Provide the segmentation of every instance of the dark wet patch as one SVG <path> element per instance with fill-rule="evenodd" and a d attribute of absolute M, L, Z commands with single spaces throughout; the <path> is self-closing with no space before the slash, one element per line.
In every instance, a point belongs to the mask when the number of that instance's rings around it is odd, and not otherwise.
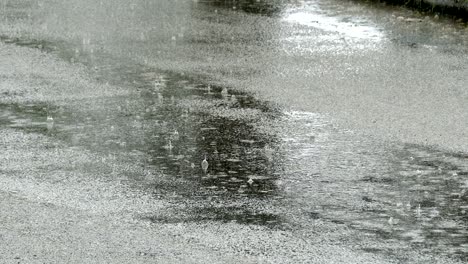
<path fill-rule="evenodd" d="M 466 21 L 468 14 L 468 9 L 463 6 L 463 1 L 454 1 L 455 4 L 453 6 L 449 4 L 445 4 L 445 2 L 434 2 L 415 0 L 386 0 L 382 1 L 391 5 L 396 5 L 400 6 L 401 5 L 412 8 L 422 13 L 427 12 L 434 14 L 437 14 L 449 17 L 450 18 L 458 18 Z M 381 4 L 381 1 L 375 1 Z"/>
<path fill-rule="evenodd" d="M 468 160 L 468 154 L 460 152 L 456 152 L 454 153 L 450 153 L 450 155 L 456 158 Z"/>
<path fill-rule="evenodd" d="M 448 170 L 458 170 L 458 167 L 448 162 L 446 162 L 439 160 L 418 160 L 417 163 L 418 165 L 423 166 L 431 167 L 435 169 Z"/>
<path fill-rule="evenodd" d="M 308 216 L 312 219 L 319 219 L 320 217 L 320 213 L 316 212 L 308 212 Z"/>
<path fill-rule="evenodd" d="M 384 250 L 380 248 L 369 247 L 365 247 L 360 250 L 362 250 L 366 252 L 373 253 L 382 253 L 386 250 Z"/>
<path fill-rule="evenodd" d="M 422 44 L 412 41 L 413 40 L 408 40 L 402 39 L 395 38 L 391 39 L 391 41 L 399 46 L 407 47 L 409 48 L 416 49 Z"/>
<path fill-rule="evenodd" d="M 271 0 L 267 1 L 249 0 L 208 0 L 206 1 L 200 1 L 201 4 L 217 7 L 234 10 L 245 11 L 243 12 L 258 14 L 271 16 L 280 14 L 281 12 L 286 6 L 289 1 L 283 0 Z"/>
<path fill-rule="evenodd" d="M 56 45 L 50 41 L 35 39 L 24 38 L 14 37 L 13 38 L 3 35 L 0 36 L 0 41 L 5 43 L 8 44 L 14 44 L 18 46 L 32 48 L 38 49 L 47 52 L 51 52 L 55 50 L 56 50 Z"/>
<path fill-rule="evenodd" d="M 468 183 L 463 175 L 467 164 L 464 154 L 441 151 L 433 148 L 407 144 L 404 148 L 396 153 L 395 170 L 387 172 L 393 178 L 385 184 L 387 191 L 374 194 L 372 198 L 364 196 L 363 200 L 367 202 L 378 200 L 382 204 L 379 210 L 371 214 L 380 216 L 380 225 L 366 225 L 367 220 L 361 224 L 351 225 L 361 230 L 375 233 L 386 239 L 399 239 L 407 241 L 416 247 L 427 247 L 442 254 L 448 253 L 457 258 L 466 259 L 468 253 L 464 248 L 468 243 L 468 227 L 466 223 L 468 212 L 466 204 L 468 189 Z M 364 182 L 375 183 L 382 183 L 380 179 L 385 177 L 368 176 L 364 178 Z M 362 212 L 367 215 L 367 210 Z M 362 222 L 358 219 L 357 224 Z"/>
<path fill-rule="evenodd" d="M 427 199 L 424 199 L 420 201 L 419 206 L 422 207 L 428 207 L 426 208 L 435 207 L 437 205 L 436 201 Z"/>
<path fill-rule="evenodd" d="M 347 223 L 345 221 L 337 219 L 331 219 L 330 222 L 340 225 L 344 225 Z"/>
<path fill-rule="evenodd" d="M 275 149 L 278 140 L 269 130 L 261 131 L 253 123 L 277 119 L 281 114 L 279 109 L 248 94 L 231 88 L 208 83 L 203 78 L 159 70 L 140 64 L 133 64 L 97 51 L 90 53 L 88 48 L 44 41 L 2 37 L 2 42 L 53 52 L 65 60 L 87 64 L 100 82 L 123 86 L 133 91 L 131 95 L 89 99 L 73 102 L 73 106 L 60 108 L 42 103 L 32 103 L 28 105 L 2 104 L 0 108 L 6 113 L 0 119 L 1 125 L 36 133 L 42 133 L 54 137 L 74 146 L 87 148 L 105 157 L 117 157 L 124 162 L 141 164 L 144 175 L 132 175 L 132 171 L 122 172 L 138 186 L 153 191 L 154 196 L 182 204 L 201 201 L 211 197 L 232 202 L 246 197 L 259 198 L 260 203 L 269 203 L 269 197 L 277 197 L 278 189 L 275 182 L 279 177 L 273 157 L 266 152 L 265 147 Z M 247 224 L 274 225 L 280 220 L 275 216 L 246 209 L 229 212 L 232 208 L 225 209 L 201 208 L 193 220 L 235 221 Z M 210 165 L 205 173 L 200 164 L 205 156 Z M 175 217 L 171 220 L 169 215 L 167 221 L 180 221 Z M 108 171 L 112 177 L 114 171 Z"/>
<path fill-rule="evenodd" d="M 371 203 L 371 202 L 375 202 L 375 200 L 367 196 L 363 196 L 362 199 L 363 201 Z"/>
<path fill-rule="evenodd" d="M 176 217 L 172 216 L 153 216 L 142 218 L 157 223 L 171 224 L 180 223 L 184 223 L 195 222 L 195 223 L 211 221 L 217 221 L 227 223 L 231 222 L 234 223 L 250 225 L 258 225 L 267 226 L 273 228 L 279 228 L 282 221 L 278 215 L 268 213 L 251 211 L 240 207 L 204 207 L 200 208 L 193 208 L 187 211 L 184 211 L 184 215 Z"/>
<path fill-rule="evenodd" d="M 56 41 L 54 42 L 42 39 L 33 39 L 21 37 L 12 37 L 5 35 L 0 35 L 0 41 L 6 44 L 13 44 L 18 46 L 31 48 L 38 49 L 45 52 L 49 52 L 60 51 L 59 47 L 67 44 L 64 44 L 66 43 L 60 41 Z"/>
<path fill-rule="evenodd" d="M 395 179 L 388 177 L 380 177 L 370 176 L 366 176 L 361 179 L 361 180 L 365 182 L 380 183 L 391 183 L 395 181 Z"/>
<path fill-rule="evenodd" d="M 0 125 L 23 130 L 28 132 L 45 133 L 49 133 L 53 131 L 53 127 L 48 126 L 47 118 L 48 114 L 54 114 L 58 112 L 58 108 L 55 106 L 49 105 L 45 103 L 23 104 L 0 104 L 0 109 L 2 110 L 2 114 L 0 116 Z"/>
<path fill-rule="evenodd" d="M 264 120 L 275 122 L 281 112 L 269 104 L 258 100 L 252 95 L 221 86 L 212 85 L 209 80 L 200 77 L 162 71 L 143 65 L 120 60 L 97 52 L 89 54 L 85 45 L 71 48 L 37 40 L 15 39 L 5 39 L 4 42 L 55 52 L 65 60 L 79 62 L 93 70 L 99 81 L 127 87 L 136 93 L 131 96 L 89 99 L 85 102 L 74 102 L 80 107 L 51 112 L 56 122 L 52 130 L 47 129 L 45 105 L 31 106 L 31 110 L 24 110 L 12 105 L 3 105 L 2 109 L 10 109 L 11 115 L 2 125 L 22 124 L 18 120 L 42 120 L 42 124 L 30 126 L 16 125 L 12 127 L 34 132 L 46 133 L 67 142 L 72 146 L 84 147 L 105 155 L 119 155 L 124 162 L 139 164 L 146 170 L 163 175 L 157 178 L 131 174 L 126 175 L 155 195 L 157 199 L 167 199 L 175 205 L 198 204 L 197 209 L 191 208 L 169 213 L 163 217 L 154 217 L 155 221 L 171 223 L 204 221 L 237 222 L 245 224 L 268 225 L 281 222 L 281 218 L 255 209 L 279 197 L 281 190 L 276 183 L 283 173 L 280 146 L 280 137 L 273 132 L 260 130 L 252 124 L 262 124 Z M 411 146 L 397 160 L 397 169 L 390 174 L 380 173 L 365 177 L 360 181 L 377 188 L 388 188 L 377 194 L 361 198 L 368 203 L 389 199 L 379 210 L 371 209 L 365 211 L 373 223 L 387 222 L 390 215 L 400 220 L 400 224 L 384 224 L 376 228 L 366 228 L 388 239 L 400 238 L 414 243 L 432 245 L 432 240 L 440 241 L 440 248 L 452 246 L 462 252 L 460 248 L 466 243 L 466 207 L 467 194 L 463 192 L 463 176 L 467 172 L 453 162 L 445 161 L 437 151 L 422 149 L 418 146 Z M 217 199 L 226 204 L 250 198 L 252 202 L 251 207 L 232 207 L 228 206 L 212 208 L 206 200 Z M 309 220 L 339 211 L 332 207 L 328 211 L 309 213 Z M 287 147 L 295 149 L 288 158 L 294 168 L 297 154 L 294 143 Z M 206 173 L 201 169 L 200 164 L 205 154 L 210 164 Z M 337 180 L 333 174 L 328 180 L 318 180 L 334 188 Z M 329 220 L 336 224 L 347 225 L 352 217 Z M 268 145 L 276 153 L 271 157 L 264 151 Z M 243 113 L 235 114 L 239 110 L 248 110 L 252 114 L 248 119 Z M 454 159 L 467 157 L 463 154 L 446 154 Z M 431 157 L 413 155 L 411 151 L 427 154 Z M 299 185 L 310 185 L 314 183 L 308 179 Z M 285 132 L 296 127 L 285 127 Z M 329 160 L 342 158 L 338 155 Z M 401 200 L 402 205 L 395 205 Z M 296 174 L 306 174 L 302 171 Z"/>

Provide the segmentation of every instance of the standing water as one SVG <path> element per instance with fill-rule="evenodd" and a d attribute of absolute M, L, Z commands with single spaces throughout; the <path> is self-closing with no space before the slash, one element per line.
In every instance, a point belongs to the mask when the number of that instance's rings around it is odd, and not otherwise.
<path fill-rule="evenodd" d="M 304 38 L 286 37 L 261 23 L 291 23 L 297 26 L 311 26 L 317 30 L 339 32 L 340 38 L 325 35 L 321 41 L 354 42 L 359 48 L 368 49 L 384 40 L 384 34 L 363 22 L 361 27 L 352 27 L 356 21 L 346 22 L 319 12 L 314 4 L 305 11 L 319 13 L 312 18 L 296 7 L 284 10 L 286 5 L 278 5 L 276 9 L 267 5 L 243 4 L 228 6 L 217 1 L 212 5 L 189 1 L 162 1 L 158 7 L 153 1 L 118 1 L 115 5 L 108 1 L 77 3 L 68 0 L 61 4 L 50 1 L 30 1 L 41 8 L 28 17 L 50 12 L 32 34 L 23 36 L 1 35 L 2 43 L 41 49 L 69 62 L 85 65 L 98 82 L 119 86 L 130 91 L 125 95 L 82 99 L 61 107 L 40 103 L 1 103 L 0 125 L 33 133 L 41 133 L 64 142 L 71 147 L 81 147 L 126 164 L 136 164 L 141 167 L 141 173 L 128 172 L 126 184 L 151 193 L 154 199 L 165 199 L 172 205 L 171 210 L 154 212 L 145 218 L 158 223 L 217 222 L 264 226 L 274 229 L 294 230 L 306 239 L 314 236 L 314 225 L 321 221 L 342 225 L 361 234 L 369 234 L 392 245 L 383 248 L 366 244 L 361 235 L 352 242 L 364 251 L 391 254 L 399 250 L 419 250 L 455 256 L 466 260 L 468 255 L 468 157 L 466 153 L 447 152 L 430 147 L 362 135 L 336 125 L 331 116 L 305 111 L 292 111 L 232 85 L 238 79 L 254 79 L 268 70 L 277 69 L 256 65 L 250 57 L 259 54 L 269 57 L 268 51 L 276 41 L 282 44 L 274 50 L 297 46 L 300 53 L 318 51 L 300 48 Z M 243 18 L 260 20 L 259 16 L 247 15 L 240 10 L 265 13 L 265 22 L 252 23 L 250 30 L 242 31 L 242 27 L 228 26 Z M 123 175 L 112 175 L 118 181 Z"/>

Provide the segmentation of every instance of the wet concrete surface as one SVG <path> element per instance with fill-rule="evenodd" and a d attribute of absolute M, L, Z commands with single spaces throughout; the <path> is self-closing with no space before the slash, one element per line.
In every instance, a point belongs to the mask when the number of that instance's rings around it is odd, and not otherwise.
<path fill-rule="evenodd" d="M 121 43 L 109 48 L 105 38 L 100 44 L 89 44 L 90 39 L 43 40 L 37 36 L 14 36 L 2 35 L 2 43 L 38 49 L 75 64 L 85 65 L 96 82 L 124 87 L 130 91 L 129 95 L 89 98 L 58 104 L 47 102 L 1 103 L 0 125 L 29 133 L 39 133 L 72 147 L 84 148 L 105 158 L 123 164 L 138 164 L 141 172 L 129 171 L 124 184 L 149 193 L 156 200 L 165 200 L 172 206 L 167 211 L 148 213 L 140 219 L 163 224 L 220 222 L 264 226 L 276 230 L 286 230 L 303 233 L 304 239 L 308 239 L 317 221 L 323 221 L 377 236 L 380 240 L 408 245 L 407 251 L 420 251 L 430 254 L 434 253 L 466 260 L 468 244 L 467 210 L 468 196 L 468 157 L 465 152 L 442 150 L 434 146 L 384 139 L 378 135 L 365 135 L 337 124 L 332 115 L 310 111 L 288 109 L 282 100 L 278 103 L 254 92 L 230 84 L 243 76 L 243 62 L 234 62 L 239 69 L 232 73 L 221 67 L 219 74 L 229 80 L 224 82 L 215 79 L 219 76 L 206 70 L 207 64 L 195 56 L 179 72 L 168 64 L 151 63 L 148 54 L 156 53 L 145 35 L 139 39 L 144 43 Z M 457 40 L 437 42 L 434 37 L 418 38 L 418 44 L 409 36 L 389 38 L 366 22 L 360 22 L 351 17 L 346 22 L 320 10 L 313 21 L 290 8 L 282 18 L 311 34 L 319 30 L 338 32 L 339 38 L 332 34 L 320 35 L 315 39 L 299 38 L 288 32 L 281 38 L 282 48 L 302 55 L 312 51 L 300 47 L 306 42 L 315 43 L 320 51 L 319 57 L 328 55 L 330 42 L 333 54 L 379 49 L 379 41 L 392 43 L 409 50 L 424 45 L 450 50 Z M 204 45 L 215 46 L 213 58 L 227 63 L 239 53 L 239 47 L 218 45 L 229 41 L 223 35 L 204 44 L 196 43 L 194 49 Z M 392 248 L 381 249 L 369 246 L 357 246 L 360 250 L 392 256 Z M 260 68 L 250 65 L 255 70 L 243 77 L 255 79 L 257 73 L 264 77 L 264 70 L 278 69 L 276 65 Z M 187 50 L 171 47 L 176 62 L 187 59 Z M 200 8 L 202 13 L 215 9 L 224 14 L 229 9 L 217 3 Z M 203 75 L 198 71 L 190 72 L 192 65 L 201 64 Z M 279 19 L 276 11 L 268 14 L 270 19 Z M 210 164 L 205 172 L 202 167 L 203 158 Z M 134 49 L 128 53 L 119 53 L 129 45 Z M 238 7 L 253 13 L 249 5 Z M 109 169 L 110 177 L 122 178 Z M 351 241 L 355 245 L 364 245 L 363 241 Z M 237 13 L 225 19 L 237 19 Z M 346 47 L 341 45 L 350 42 L 355 44 Z M 134 8 L 142 8 L 136 1 Z M 155 46 L 164 48 L 167 43 Z M 241 59 L 250 60 L 245 54 Z M 420 29 L 430 35 L 431 31 Z"/>

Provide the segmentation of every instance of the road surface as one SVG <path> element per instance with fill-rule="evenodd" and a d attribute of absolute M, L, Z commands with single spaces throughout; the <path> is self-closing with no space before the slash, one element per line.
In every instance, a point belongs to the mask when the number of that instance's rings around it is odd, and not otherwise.
<path fill-rule="evenodd" d="M 331 0 L 311 1 L 102 1 L 2 0 L 0 30 L 0 124 L 1 144 L 0 165 L 0 220 L 1 260 L 6 263 L 81 263 L 85 260 L 98 263 L 191 263 L 403 263 L 459 263 L 467 260 L 468 140 L 466 132 L 468 57 L 466 24 L 394 7 Z M 208 169 L 201 168 L 206 157 Z"/>

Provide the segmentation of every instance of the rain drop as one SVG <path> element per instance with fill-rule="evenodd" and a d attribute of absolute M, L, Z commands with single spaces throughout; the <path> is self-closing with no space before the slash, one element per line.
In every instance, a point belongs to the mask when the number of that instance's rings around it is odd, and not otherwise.
<path fill-rule="evenodd" d="M 418 206 L 416 210 L 416 215 L 419 219 L 421 216 L 421 206 L 419 203 Z"/>
<path fill-rule="evenodd" d="M 47 128 L 49 131 L 52 130 L 52 129 L 54 125 L 54 120 L 52 116 L 48 115 L 47 118 L 46 124 Z"/>
<path fill-rule="evenodd" d="M 176 130 L 175 130 L 172 135 L 172 139 L 175 140 L 179 140 L 179 132 Z"/>
<path fill-rule="evenodd" d="M 201 162 L 201 166 L 204 172 L 206 173 L 209 165 L 207 160 L 206 158 L 206 154 L 205 157 L 203 161 Z"/>
<path fill-rule="evenodd" d="M 252 178 L 248 178 L 250 179 L 246 182 L 250 185 L 254 184 L 252 183 L 254 182 Z"/>
<path fill-rule="evenodd" d="M 264 152 L 267 159 L 270 161 L 273 159 L 274 150 L 267 144 L 266 144 L 264 148 Z"/>
<path fill-rule="evenodd" d="M 174 148 L 173 147 L 171 140 L 168 140 L 168 144 L 164 146 L 164 148 L 170 151 Z"/>
<path fill-rule="evenodd" d="M 228 96 L 228 89 L 227 88 L 223 88 L 221 92 L 222 97 L 225 98 Z"/>

